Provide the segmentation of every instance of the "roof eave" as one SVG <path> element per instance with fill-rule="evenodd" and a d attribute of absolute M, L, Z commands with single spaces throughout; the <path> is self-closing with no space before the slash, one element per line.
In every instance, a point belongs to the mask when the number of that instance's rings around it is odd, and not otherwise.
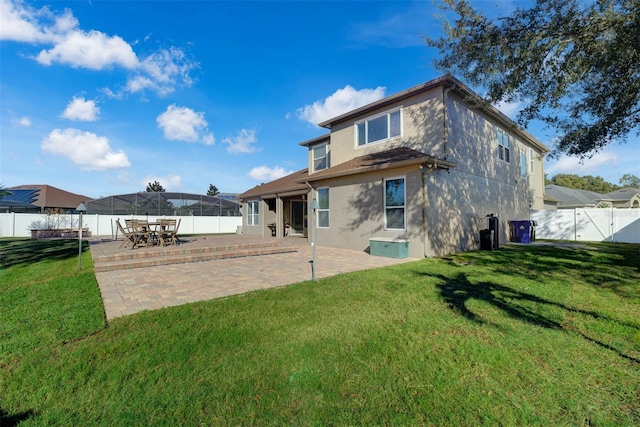
<path fill-rule="evenodd" d="M 422 158 L 412 159 L 379 165 L 369 166 L 365 166 L 333 173 L 323 174 L 316 176 L 311 175 L 304 180 L 296 181 L 305 183 L 337 178 L 354 175 L 374 172 L 426 164 L 427 165 L 433 165 L 433 169 L 453 169 L 457 166 L 455 163 L 430 157 L 426 158 Z"/>

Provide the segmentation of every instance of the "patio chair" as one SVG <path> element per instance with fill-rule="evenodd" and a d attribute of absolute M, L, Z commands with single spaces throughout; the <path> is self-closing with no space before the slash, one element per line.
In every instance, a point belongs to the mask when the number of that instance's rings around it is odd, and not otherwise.
<path fill-rule="evenodd" d="M 157 221 L 160 223 L 160 228 L 158 232 L 158 237 L 161 245 L 174 244 L 179 244 L 180 242 L 179 237 L 178 239 L 177 234 L 181 220 L 171 219 L 161 219 Z"/>
<path fill-rule="evenodd" d="M 116 220 L 117 225 L 120 232 L 123 236 L 124 239 L 122 244 L 120 245 L 121 249 L 124 245 L 125 248 L 128 244 L 132 244 L 131 250 L 136 246 L 137 240 L 134 232 L 128 225 L 123 227 L 119 220 Z"/>

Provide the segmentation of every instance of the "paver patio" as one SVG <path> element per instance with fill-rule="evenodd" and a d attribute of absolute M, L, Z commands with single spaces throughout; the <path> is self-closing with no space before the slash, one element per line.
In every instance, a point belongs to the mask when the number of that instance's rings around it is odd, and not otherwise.
<path fill-rule="evenodd" d="M 95 272 L 104 303 L 107 320 L 145 310 L 149 310 L 244 293 L 255 290 L 287 285 L 311 279 L 312 246 L 308 245 L 305 239 L 291 237 L 278 241 L 282 245 L 295 245 L 297 252 L 225 259 L 100 272 Z M 386 266 L 416 260 L 410 258 L 400 259 L 371 256 L 365 252 L 316 246 L 316 279 L 342 273 Z M 262 239 L 246 236 L 221 236 L 191 237 L 189 243 L 195 246 L 217 245 L 224 246 L 236 243 Z M 122 242 L 94 240 L 90 245 L 92 257 L 130 250 L 118 248 Z M 148 251 L 156 248 L 139 248 L 134 251 Z"/>

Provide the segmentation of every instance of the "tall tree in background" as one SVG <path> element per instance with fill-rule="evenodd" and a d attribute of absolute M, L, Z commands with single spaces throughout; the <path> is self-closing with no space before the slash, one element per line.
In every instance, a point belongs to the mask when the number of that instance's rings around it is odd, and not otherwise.
<path fill-rule="evenodd" d="M 619 187 L 606 181 L 600 176 L 595 177 L 590 175 L 580 176 L 573 174 L 557 174 L 550 179 L 546 180 L 546 184 L 553 184 L 569 188 L 592 191 L 603 194 L 619 189 Z"/>
<path fill-rule="evenodd" d="M 148 183 L 146 190 L 146 192 L 164 192 L 166 191 L 158 181 L 154 181 L 153 183 Z"/>
<path fill-rule="evenodd" d="M 628 173 L 626 174 L 625 174 L 620 178 L 619 183 L 622 188 L 627 187 L 640 188 L 640 178 L 632 174 Z"/>
<path fill-rule="evenodd" d="M 210 184 L 207 193 L 208 196 L 215 196 L 220 193 L 217 187 L 212 184 Z"/>
<path fill-rule="evenodd" d="M 526 105 L 518 116 L 518 122 L 525 127 L 530 120 L 537 119 L 556 129 L 559 135 L 553 156 L 565 153 L 583 158 L 591 156 L 613 141 L 625 142 L 629 134 L 640 135 L 640 1 L 634 0 L 537 0 L 531 9 L 519 8 L 510 15 L 492 21 L 474 9 L 465 0 L 444 0 L 443 10 L 456 13 L 457 18 L 453 24 L 445 24 L 446 37 L 436 39 L 426 38 L 427 45 L 440 49 L 441 58 L 435 62 L 438 68 L 459 74 L 472 84 L 486 88 L 488 101 L 494 103 L 500 101 L 521 101 Z"/>

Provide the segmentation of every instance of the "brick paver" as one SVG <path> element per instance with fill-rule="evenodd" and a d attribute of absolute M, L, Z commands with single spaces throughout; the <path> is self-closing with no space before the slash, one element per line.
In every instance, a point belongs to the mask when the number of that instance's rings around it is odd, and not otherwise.
<path fill-rule="evenodd" d="M 287 285 L 311 279 L 311 269 L 312 247 L 300 239 L 289 238 L 281 240 L 281 244 L 294 244 L 299 251 L 290 253 L 206 261 L 103 272 L 96 273 L 108 320 L 141 311 L 155 309 L 249 292 L 255 290 Z M 364 252 L 316 246 L 316 279 L 342 273 L 391 265 L 411 261 L 415 259 L 396 259 L 372 256 Z M 94 259 L 98 256 L 124 250 L 119 248 L 120 242 L 110 242 L 94 241 L 90 246 Z M 238 240 L 247 241 L 243 236 L 222 236 L 205 239 L 200 238 L 196 244 L 226 245 Z M 155 248 L 141 248 L 134 251 L 152 250 Z"/>

